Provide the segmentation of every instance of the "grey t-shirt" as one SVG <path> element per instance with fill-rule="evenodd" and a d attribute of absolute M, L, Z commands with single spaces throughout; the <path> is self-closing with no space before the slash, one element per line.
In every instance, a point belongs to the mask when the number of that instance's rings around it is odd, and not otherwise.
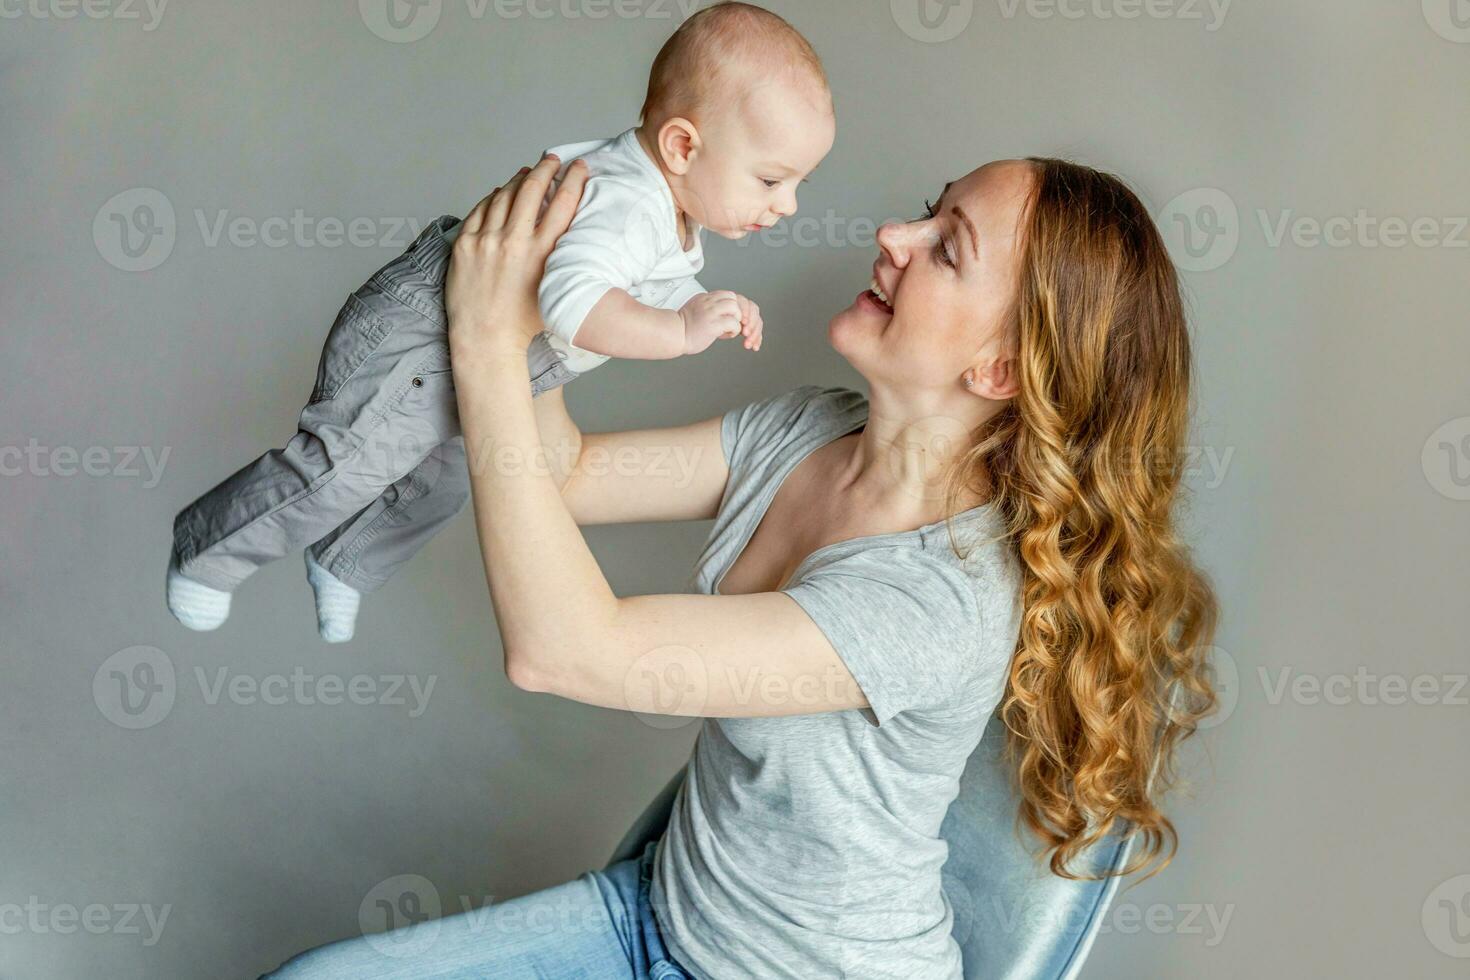
<path fill-rule="evenodd" d="M 953 910 L 940 882 L 949 846 L 938 834 L 966 763 L 1003 693 L 1019 627 L 1019 569 L 1011 546 L 997 538 L 1002 529 L 995 508 L 984 505 L 960 513 L 950 522 L 965 559 L 956 556 L 944 521 L 909 531 L 865 536 L 820 547 L 799 565 L 786 588 L 829 639 L 870 702 L 867 709 L 765 718 L 705 718 L 665 833 L 658 845 L 650 896 L 668 950 L 700 980 L 923 977 L 932 980 L 961 977 L 960 949 L 951 937 Z M 710 595 L 755 530 L 785 476 L 816 449 L 864 426 L 869 406 L 864 395 L 846 388 L 807 385 L 726 412 L 720 432 L 730 474 L 709 539 L 691 578 L 692 591 Z"/>

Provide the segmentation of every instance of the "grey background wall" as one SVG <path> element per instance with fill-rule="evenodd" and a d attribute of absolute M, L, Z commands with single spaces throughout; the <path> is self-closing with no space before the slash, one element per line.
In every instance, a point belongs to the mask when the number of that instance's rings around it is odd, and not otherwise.
<path fill-rule="evenodd" d="M 439 213 L 459 213 L 547 145 L 617 132 L 633 123 L 650 59 L 683 12 L 676 0 L 431 0 L 390 21 L 384 0 L 334 3 L 29 0 L 0 6 L 0 165 L 4 210 L 0 412 L 3 682 L 0 686 L 0 977 L 250 977 L 305 946 L 356 933 L 374 887 L 398 874 L 423 875 L 450 912 L 562 882 L 603 861 L 630 820 L 686 757 L 697 729 L 519 692 L 507 684 L 467 512 L 368 606 L 351 645 L 318 642 L 300 561 L 278 562 L 250 580 L 218 634 L 191 634 L 168 618 L 161 596 L 171 517 L 180 506 L 293 430 L 327 327 L 344 296 Z M 1201 379 L 1189 525 L 1227 611 L 1216 652 L 1228 710 L 1185 754 L 1189 787 L 1173 804 L 1184 847 L 1168 872 L 1120 896 L 1084 974 L 1088 977 L 1463 976 L 1470 967 L 1470 694 L 1464 599 L 1470 580 L 1469 196 L 1470 12 L 1464 2 L 1020 0 L 772 2 L 824 55 L 837 97 L 838 139 L 784 232 L 745 244 L 711 241 L 707 281 L 755 296 L 769 327 L 759 356 L 728 344 L 681 363 L 612 363 L 570 389 L 572 412 L 587 429 L 689 421 L 803 382 L 860 383 L 824 341 L 826 319 L 867 282 L 875 222 L 914 215 L 945 181 L 995 157 L 1061 153 L 1126 175 L 1150 204 L 1187 271 Z M 588 529 L 587 538 L 620 593 L 681 590 L 707 526 L 695 524 Z"/>

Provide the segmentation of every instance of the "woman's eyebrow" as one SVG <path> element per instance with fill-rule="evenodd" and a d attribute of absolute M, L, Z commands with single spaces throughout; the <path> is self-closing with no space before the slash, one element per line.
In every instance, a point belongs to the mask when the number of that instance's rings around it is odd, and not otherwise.
<path fill-rule="evenodd" d="M 960 209 L 958 205 L 952 205 L 950 211 L 955 215 L 960 218 L 969 233 L 972 253 L 978 261 L 978 235 L 974 225 L 968 216 Z"/>

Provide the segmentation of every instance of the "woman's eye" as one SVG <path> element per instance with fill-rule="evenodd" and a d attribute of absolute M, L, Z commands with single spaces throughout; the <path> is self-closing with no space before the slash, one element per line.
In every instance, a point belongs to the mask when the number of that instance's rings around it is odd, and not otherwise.
<path fill-rule="evenodd" d="M 941 235 L 933 250 L 934 259 L 944 265 L 954 269 L 955 264 L 949 253 L 947 241 Z M 937 217 L 933 205 L 925 198 L 925 212 L 924 219 L 931 220 Z"/>

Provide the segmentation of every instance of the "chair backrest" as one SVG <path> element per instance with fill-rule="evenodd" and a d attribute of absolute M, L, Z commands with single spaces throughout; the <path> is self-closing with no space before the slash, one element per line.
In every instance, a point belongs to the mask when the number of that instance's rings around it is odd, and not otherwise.
<path fill-rule="evenodd" d="M 991 720 L 962 777 L 960 791 L 947 814 L 940 833 L 951 849 L 942 873 L 944 889 L 955 912 L 952 935 L 962 948 L 965 977 L 989 980 L 1070 980 L 1078 975 L 1120 882 L 1116 876 L 1099 881 L 1065 879 L 1055 876 L 1029 852 L 1014 828 L 1018 804 L 1002 759 L 1005 729 L 998 715 Z M 634 857 L 663 833 L 686 770 L 680 769 L 630 827 L 608 864 Z M 1095 872 L 1125 865 L 1133 842 L 1114 835 L 1092 848 L 1077 866 Z"/>

